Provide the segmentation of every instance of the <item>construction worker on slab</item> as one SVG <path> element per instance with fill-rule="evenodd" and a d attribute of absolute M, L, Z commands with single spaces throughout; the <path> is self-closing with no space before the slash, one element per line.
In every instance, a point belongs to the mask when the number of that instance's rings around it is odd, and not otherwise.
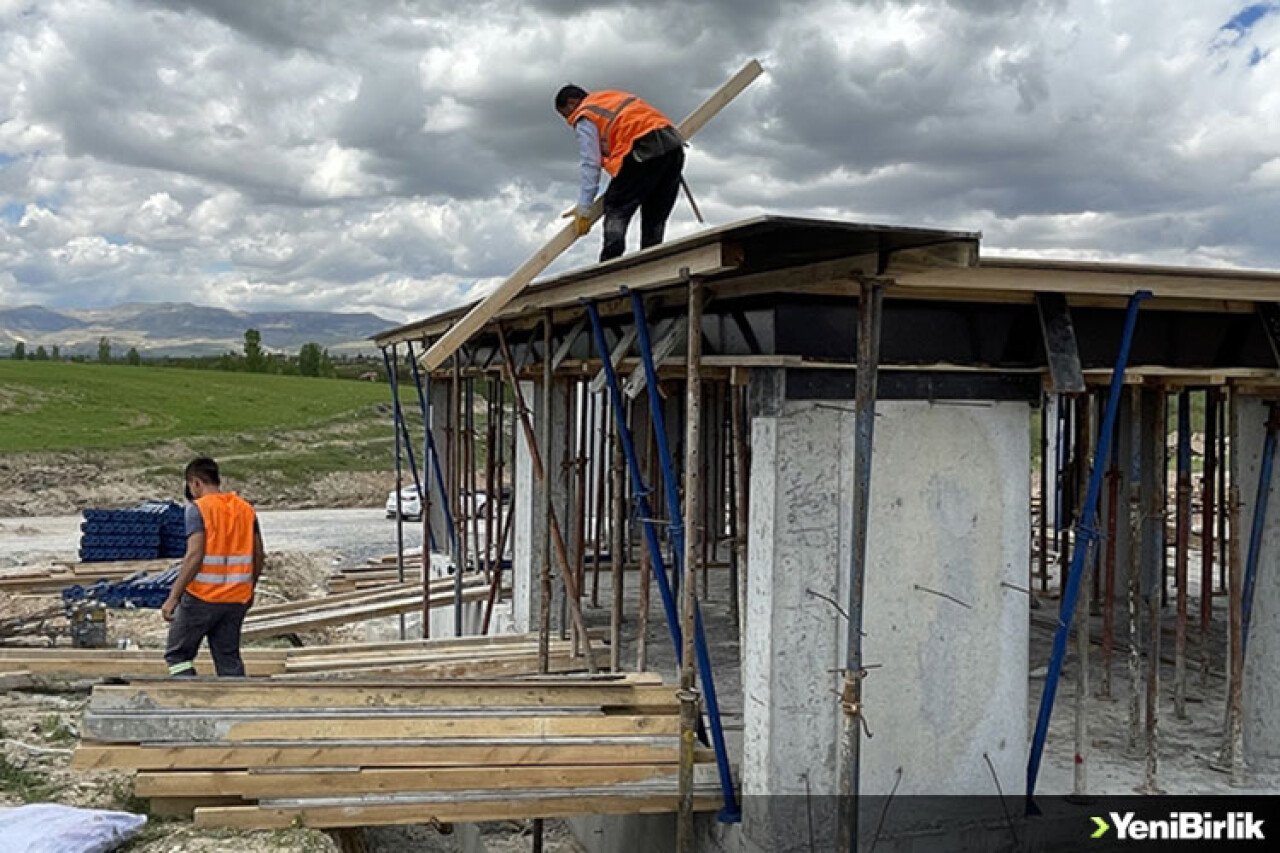
<path fill-rule="evenodd" d="M 161 611 L 164 619 L 170 623 L 165 658 L 171 677 L 192 677 L 197 675 L 194 664 L 201 642 L 207 640 L 218 677 L 241 677 L 246 675 L 240 649 L 243 620 L 253 602 L 255 586 L 262 572 L 265 552 L 256 514 L 252 506 L 233 492 L 222 492 L 218 465 L 212 458 L 200 457 L 188 464 L 184 473 L 188 503 L 185 511 L 186 551 L 181 568 Z"/>
<path fill-rule="evenodd" d="M 606 90 L 589 93 L 572 83 L 561 88 L 555 98 L 555 108 L 575 131 L 580 155 L 580 193 L 575 207 L 564 215 L 572 219 L 580 237 L 590 229 L 589 212 L 598 192 L 601 168 L 612 177 L 603 197 L 603 245 L 599 260 L 604 261 L 623 255 L 628 224 L 638 208 L 641 214 L 641 249 L 662 243 L 665 226 L 679 192 L 684 161 L 683 140 L 678 130 L 661 112 L 637 96 L 622 91 Z"/>

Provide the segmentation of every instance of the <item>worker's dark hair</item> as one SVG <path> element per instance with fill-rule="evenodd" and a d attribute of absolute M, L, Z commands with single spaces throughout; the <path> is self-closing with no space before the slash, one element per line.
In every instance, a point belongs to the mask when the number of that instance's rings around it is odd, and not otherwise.
<path fill-rule="evenodd" d="M 218 464 L 210 457 L 199 457 L 190 462 L 186 467 L 184 474 L 184 480 L 195 479 L 213 486 L 220 486 L 220 476 Z"/>
<path fill-rule="evenodd" d="M 555 109 L 560 112 L 566 107 L 571 100 L 578 99 L 578 100 L 585 99 L 589 93 L 577 85 L 569 84 L 561 88 L 557 93 L 555 97 Z"/>

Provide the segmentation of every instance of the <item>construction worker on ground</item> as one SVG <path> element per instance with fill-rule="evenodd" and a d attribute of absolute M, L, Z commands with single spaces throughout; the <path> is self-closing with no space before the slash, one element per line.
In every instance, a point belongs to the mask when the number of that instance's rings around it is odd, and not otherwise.
<path fill-rule="evenodd" d="M 192 461 L 185 469 L 186 497 L 190 502 L 185 509 L 186 551 L 180 571 L 160 612 L 170 626 L 165 654 L 170 677 L 195 677 L 195 661 L 201 642 L 206 638 L 218 677 L 241 677 L 246 674 L 240 651 L 242 624 L 253 602 L 255 586 L 263 569 L 265 552 L 256 514 L 252 506 L 233 492 L 222 492 L 219 469 L 215 460 L 203 456 Z"/>
<path fill-rule="evenodd" d="M 573 218 L 579 237 L 590 229 L 589 212 L 598 192 L 601 167 L 612 176 L 603 198 L 604 214 L 602 262 L 623 255 L 628 224 L 638 207 L 641 213 L 641 249 L 662 243 L 666 223 L 678 195 L 684 161 L 683 139 L 670 120 L 644 100 L 623 91 L 607 90 L 589 93 L 572 83 L 561 88 L 555 98 L 555 108 L 575 131 L 580 154 L 580 193 L 575 207 L 564 215 Z"/>

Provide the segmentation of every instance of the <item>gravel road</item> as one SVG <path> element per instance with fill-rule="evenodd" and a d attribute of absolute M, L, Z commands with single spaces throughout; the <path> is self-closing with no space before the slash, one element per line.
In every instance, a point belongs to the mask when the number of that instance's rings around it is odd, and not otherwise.
<path fill-rule="evenodd" d="M 395 525 L 378 509 L 310 509 L 283 511 L 261 511 L 259 515 L 267 550 L 296 552 L 335 551 L 344 566 L 358 564 L 371 557 L 393 552 L 395 548 Z M 81 516 L 0 518 L 0 567 L 32 564 L 53 560 L 74 560 L 77 556 Z M 412 539 L 416 526 L 406 526 L 406 536 Z"/>

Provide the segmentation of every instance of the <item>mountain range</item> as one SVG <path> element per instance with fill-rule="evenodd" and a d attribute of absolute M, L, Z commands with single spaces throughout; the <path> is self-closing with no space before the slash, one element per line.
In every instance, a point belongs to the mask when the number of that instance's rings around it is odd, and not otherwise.
<path fill-rule="evenodd" d="M 117 356 L 133 346 L 144 356 L 177 356 L 211 355 L 242 350 L 245 330 L 258 329 L 264 349 L 291 352 L 312 341 L 337 352 L 373 351 L 368 336 L 397 324 L 373 313 L 293 312 L 239 312 L 187 303 L 130 303 L 107 309 L 55 310 L 35 305 L 0 308 L 0 355 L 10 352 L 18 341 L 24 342 L 29 353 L 39 346 L 58 346 L 63 357 L 77 354 L 96 355 L 100 337 L 108 338 Z"/>

